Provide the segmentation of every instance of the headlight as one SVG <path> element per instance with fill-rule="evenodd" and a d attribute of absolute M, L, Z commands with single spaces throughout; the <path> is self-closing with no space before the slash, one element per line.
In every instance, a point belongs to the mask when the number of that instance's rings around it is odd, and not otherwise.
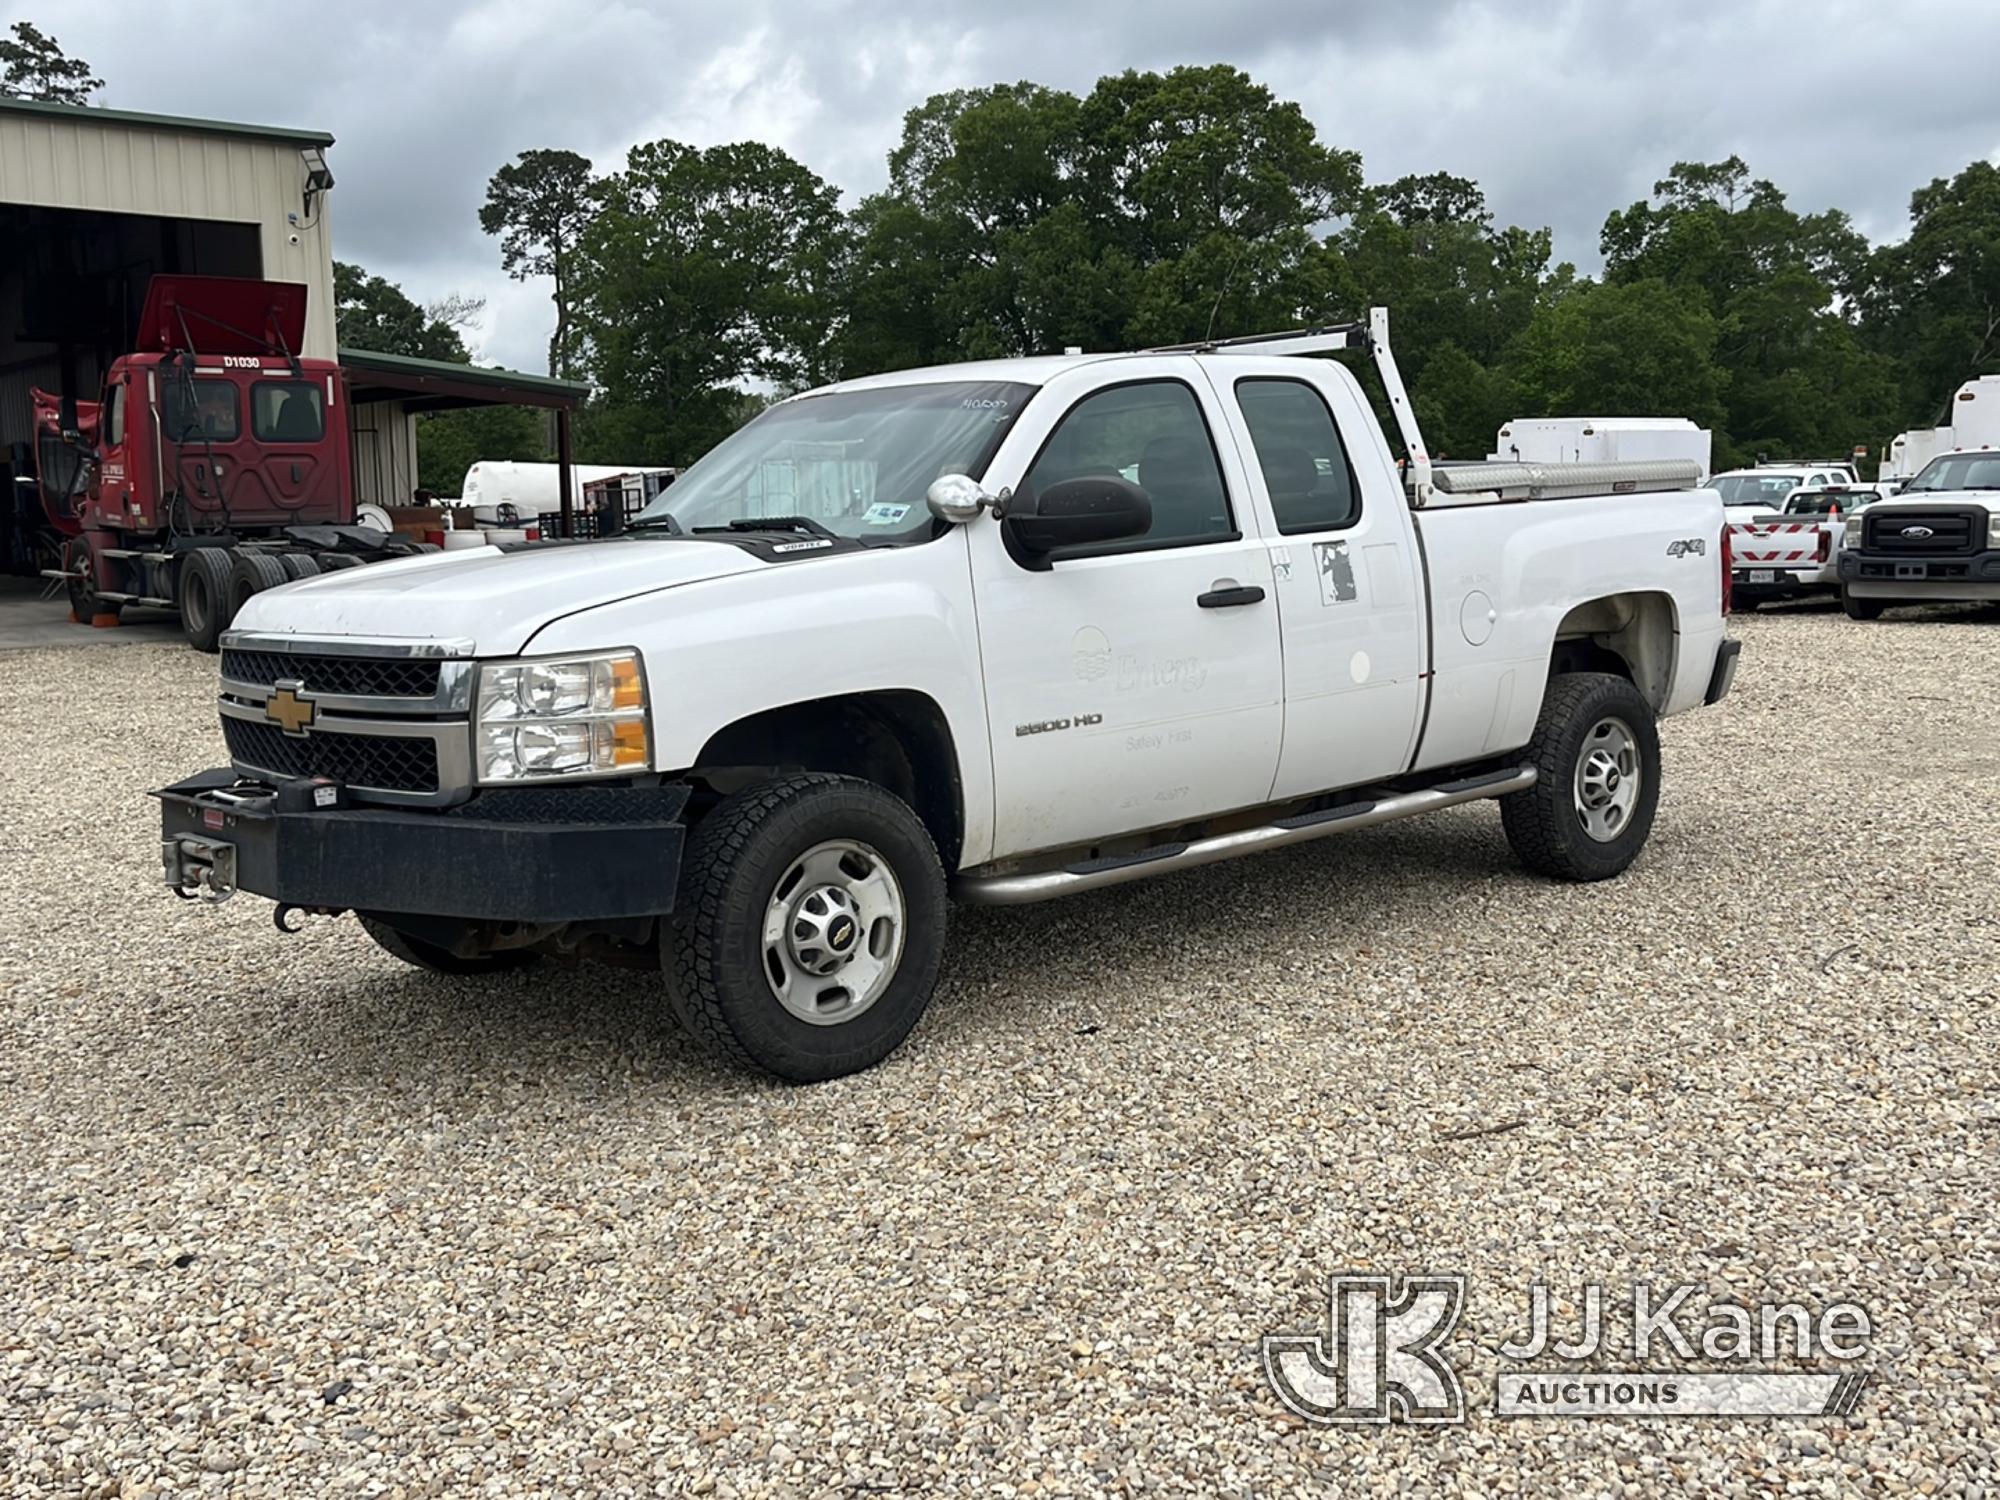
<path fill-rule="evenodd" d="M 478 776 L 481 783 L 641 772 L 650 767 L 650 746 L 644 678 L 636 652 L 620 652 L 594 656 L 485 663 L 480 666 L 475 724 Z"/>
<path fill-rule="evenodd" d="M 1862 543 L 1863 517 L 1857 513 L 1848 516 L 1845 521 L 1842 534 L 1841 545 L 1844 550 L 1858 550 Z"/>
<path fill-rule="evenodd" d="M 2000 548 L 2000 510 L 1988 510 L 1988 540 L 1987 544 L 1989 548 Z"/>

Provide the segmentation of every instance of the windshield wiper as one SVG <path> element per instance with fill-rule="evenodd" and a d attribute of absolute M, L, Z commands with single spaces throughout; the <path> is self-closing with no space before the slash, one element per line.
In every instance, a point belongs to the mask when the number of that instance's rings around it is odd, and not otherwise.
<path fill-rule="evenodd" d="M 754 518 L 739 518 L 722 525 L 693 528 L 696 534 L 722 532 L 736 533 L 773 531 L 801 533 L 830 540 L 839 540 L 838 535 L 819 522 L 808 517 L 794 515 Z"/>

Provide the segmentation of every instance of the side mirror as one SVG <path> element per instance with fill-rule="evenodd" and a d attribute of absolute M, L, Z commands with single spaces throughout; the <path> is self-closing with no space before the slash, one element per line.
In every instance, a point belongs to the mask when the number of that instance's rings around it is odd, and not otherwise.
<path fill-rule="evenodd" d="M 1140 486 L 1114 475 L 1080 477 L 1055 483 L 1031 498 L 1017 494 L 1009 503 L 1002 523 L 1016 544 L 1029 553 L 1043 554 L 1065 548 L 1143 535 L 1152 527 L 1152 501 Z"/>
<path fill-rule="evenodd" d="M 956 524 L 964 524 L 976 519 L 982 510 L 997 508 L 997 502 L 977 481 L 963 474 L 945 474 L 932 481 L 926 492 L 927 506 L 934 518 Z"/>

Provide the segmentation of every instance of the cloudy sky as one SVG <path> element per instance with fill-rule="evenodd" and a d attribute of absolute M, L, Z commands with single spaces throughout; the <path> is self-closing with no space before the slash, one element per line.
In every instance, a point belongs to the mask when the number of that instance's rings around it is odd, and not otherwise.
<path fill-rule="evenodd" d="M 1082 92 L 1102 73 L 1228 60 L 1304 107 L 1326 141 L 1359 151 L 1371 181 L 1442 168 L 1480 180 L 1501 220 L 1554 228 L 1559 254 L 1591 269 L 1604 213 L 1641 197 L 1673 161 L 1741 155 L 1806 210 L 1840 205 L 1875 239 L 1901 234 L 1911 188 L 2000 151 L 2000 107 L 1990 77 L 2000 50 L 2000 7 L 1987 0 L 1500 0 L 1018 0 L 981 4 L 884 0 L 344 0 L 339 6 L 208 0 L 198 7 L 139 0 L 67 0 L 61 5 L 0 3 L 0 19 L 32 18 L 107 80 L 104 105 L 323 129 L 333 133 L 335 254 L 393 278 L 423 301 L 456 291 L 488 298 L 476 345 L 485 360 L 540 371 L 551 321 L 543 284 L 509 282 L 475 218 L 491 171 L 523 148 L 569 147 L 611 168 L 634 142 L 670 136 L 702 146 L 747 137 L 783 147 L 854 198 L 879 186 L 905 110 L 938 90 L 1025 78 Z"/>

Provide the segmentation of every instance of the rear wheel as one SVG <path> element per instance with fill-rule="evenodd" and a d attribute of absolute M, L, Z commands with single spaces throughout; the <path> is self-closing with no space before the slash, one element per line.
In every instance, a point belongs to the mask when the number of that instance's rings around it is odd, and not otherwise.
<path fill-rule="evenodd" d="M 364 930 L 384 950 L 407 963 L 433 972 L 463 976 L 493 974 L 519 969 L 536 963 L 541 956 L 525 949 L 502 950 L 473 957 L 455 955 L 446 949 L 410 936 L 376 918 L 361 915 L 357 917 Z"/>
<path fill-rule="evenodd" d="M 1841 594 L 1842 609 L 1850 619 L 1861 621 L 1872 621 L 1878 619 L 1886 607 L 1886 600 L 1857 597 L 1843 587 Z"/>
<path fill-rule="evenodd" d="M 280 562 L 290 580 L 298 580 L 317 576 L 321 570 L 319 563 L 312 555 L 301 553 L 286 553 L 281 555 Z"/>
<path fill-rule="evenodd" d="M 227 628 L 231 615 L 229 604 L 230 565 L 223 549 L 204 547 L 185 554 L 180 561 L 177 600 L 185 638 L 197 650 L 212 652 L 217 651 L 221 632 Z"/>
<path fill-rule="evenodd" d="M 669 1005 L 691 1034 L 725 1056 L 795 1082 L 820 1081 L 859 1071 L 885 1058 L 908 1035 L 929 1003 L 941 962 L 947 913 L 943 870 L 926 827 L 905 803 L 879 786 L 852 778 L 818 773 L 791 776 L 748 788 L 724 800 L 697 825 L 686 849 L 676 910 L 661 942 Z"/>
<path fill-rule="evenodd" d="M 228 613 L 232 620 L 256 593 L 290 582 L 290 575 L 275 555 L 258 551 L 236 550 L 229 574 Z"/>
<path fill-rule="evenodd" d="M 1534 788 L 1501 799 L 1503 827 L 1520 863 L 1534 872 L 1563 880 L 1596 881 L 1618 875 L 1634 861 L 1649 835 L 1658 802 L 1661 761 L 1652 708 L 1630 681 L 1608 673 L 1561 674 L 1550 680 L 1529 756 L 1539 775 Z"/>

